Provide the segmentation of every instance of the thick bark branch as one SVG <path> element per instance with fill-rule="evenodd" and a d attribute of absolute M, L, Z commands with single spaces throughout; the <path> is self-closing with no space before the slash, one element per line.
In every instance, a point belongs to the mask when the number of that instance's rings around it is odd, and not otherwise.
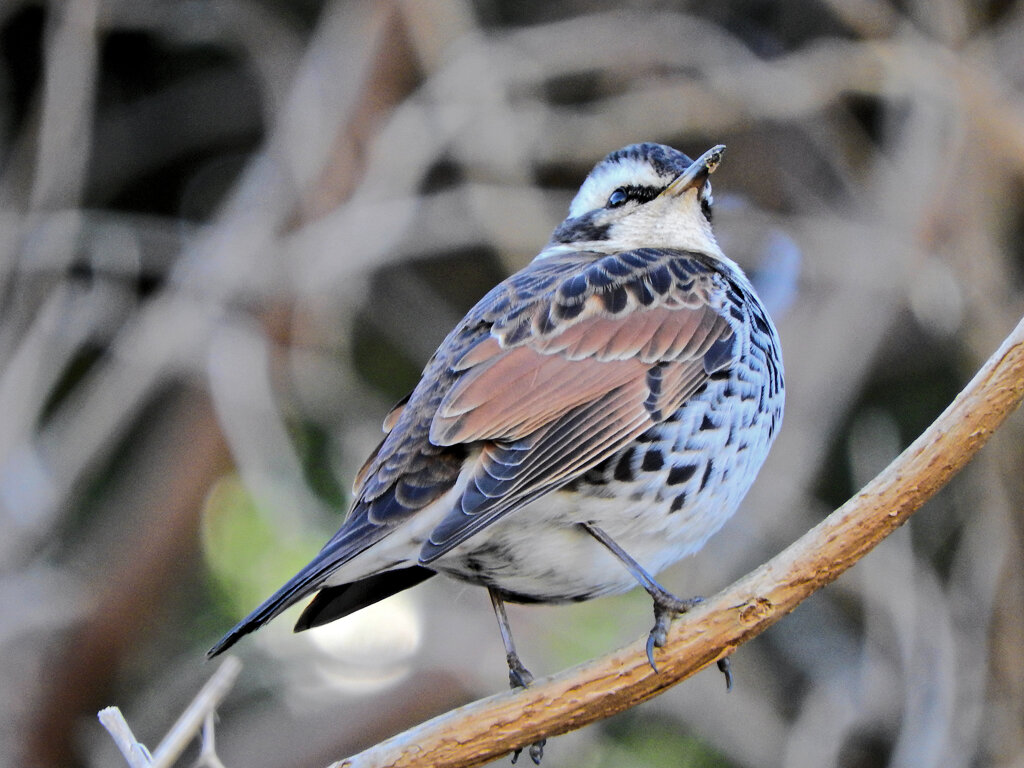
<path fill-rule="evenodd" d="M 1024 397 L 1024 319 L 957 398 L 920 437 L 853 498 L 777 556 L 674 623 L 665 649 L 656 657 L 660 672 L 654 674 L 646 660 L 643 641 L 534 683 L 529 689 L 496 695 L 454 710 L 331 766 L 335 768 L 477 766 L 543 738 L 573 730 L 633 706 L 678 683 L 768 628 L 817 590 L 834 580 L 887 536 L 964 467 Z"/>

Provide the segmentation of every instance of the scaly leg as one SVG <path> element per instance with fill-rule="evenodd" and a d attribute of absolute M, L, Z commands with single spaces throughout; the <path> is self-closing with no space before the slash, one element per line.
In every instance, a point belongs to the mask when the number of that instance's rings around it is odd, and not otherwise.
<path fill-rule="evenodd" d="M 582 527 L 621 561 L 630 573 L 651 596 L 654 603 L 655 624 L 649 635 L 646 647 L 647 658 L 652 669 L 658 672 L 654 659 L 654 649 L 663 647 L 667 639 L 667 633 L 672 617 L 677 614 L 684 613 L 703 601 L 703 598 L 681 599 L 670 593 L 663 587 L 634 559 L 626 552 L 600 528 L 590 523 L 580 523 Z M 718 667 L 726 677 L 727 690 L 732 688 L 732 678 L 728 658 L 718 661 Z"/>
<path fill-rule="evenodd" d="M 527 687 L 534 680 L 533 676 L 522 663 L 516 650 L 503 600 L 496 590 L 489 588 L 488 590 L 506 652 L 506 658 L 509 669 L 509 680 L 511 689 Z"/>
<path fill-rule="evenodd" d="M 522 663 L 516 650 L 504 604 L 504 600 L 496 590 L 488 588 L 490 598 L 498 623 L 506 653 L 506 658 L 509 670 L 509 682 L 512 689 L 528 687 L 533 680 L 533 676 Z M 530 745 L 528 754 L 535 765 L 540 765 L 543 755 L 543 750 L 546 740 L 542 740 Z M 521 748 L 515 751 L 511 763 L 515 764 L 522 750 Z"/>

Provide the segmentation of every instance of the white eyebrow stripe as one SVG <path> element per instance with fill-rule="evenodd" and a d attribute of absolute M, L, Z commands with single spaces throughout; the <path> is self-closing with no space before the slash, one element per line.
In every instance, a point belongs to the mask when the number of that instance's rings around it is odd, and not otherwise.
<path fill-rule="evenodd" d="M 596 208 L 603 207 L 612 191 L 621 186 L 644 186 L 661 187 L 666 185 L 667 181 L 659 176 L 649 163 L 629 159 L 616 162 L 603 163 L 591 172 L 570 205 L 569 216 L 576 217 Z"/>

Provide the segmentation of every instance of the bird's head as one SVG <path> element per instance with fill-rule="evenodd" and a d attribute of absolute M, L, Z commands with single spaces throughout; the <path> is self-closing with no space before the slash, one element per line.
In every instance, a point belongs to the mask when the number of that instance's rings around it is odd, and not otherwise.
<path fill-rule="evenodd" d="M 642 143 L 629 146 L 611 153 L 593 168 L 570 205 L 569 216 L 553 233 L 549 249 L 555 251 L 567 246 L 607 252 L 645 247 L 664 247 L 720 254 L 711 229 L 712 194 L 709 179 L 721 160 L 726 147 L 719 145 L 707 151 L 695 161 L 672 147 L 654 143 Z"/>

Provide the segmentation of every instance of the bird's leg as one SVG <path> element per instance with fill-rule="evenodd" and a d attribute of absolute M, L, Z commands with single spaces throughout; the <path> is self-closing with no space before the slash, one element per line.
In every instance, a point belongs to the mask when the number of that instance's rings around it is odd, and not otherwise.
<path fill-rule="evenodd" d="M 528 687 L 533 680 L 533 676 L 522 663 L 516 650 L 503 600 L 500 593 L 491 588 L 487 588 L 498 623 L 506 653 L 506 658 L 509 670 L 509 682 L 512 689 Z M 528 753 L 535 766 L 541 764 L 546 738 L 530 745 Z M 519 748 L 513 753 L 512 764 L 516 763 L 523 749 Z"/>
<path fill-rule="evenodd" d="M 663 647 L 667 639 L 667 633 L 671 620 L 674 615 L 686 612 L 703 601 L 700 597 L 686 599 L 678 598 L 663 587 L 634 559 L 626 552 L 600 528 L 590 523 L 580 523 L 582 527 L 621 561 L 628 570 L 653 599 L 654 605 L 655 624 L 650 633 L 646 646 L 647 657 L 652 670 L 658 672 L 654 659 L 654 648 Z M 726 677 L 727 689 L 731 689 L 732 679 L 728 659 L 721 659 L 718 666 Z"/>
<path fill-rule="evenodd" d="M 488 591 L 499 627 L 506 653 L 506 658 L 509 670 L 509 680 L 511 689 L 527 687 L 534 680 L 533 676 L 522 663 L 517 653 L 511 631 L 503 600 L 496 590 L 489 587 Z"/>

